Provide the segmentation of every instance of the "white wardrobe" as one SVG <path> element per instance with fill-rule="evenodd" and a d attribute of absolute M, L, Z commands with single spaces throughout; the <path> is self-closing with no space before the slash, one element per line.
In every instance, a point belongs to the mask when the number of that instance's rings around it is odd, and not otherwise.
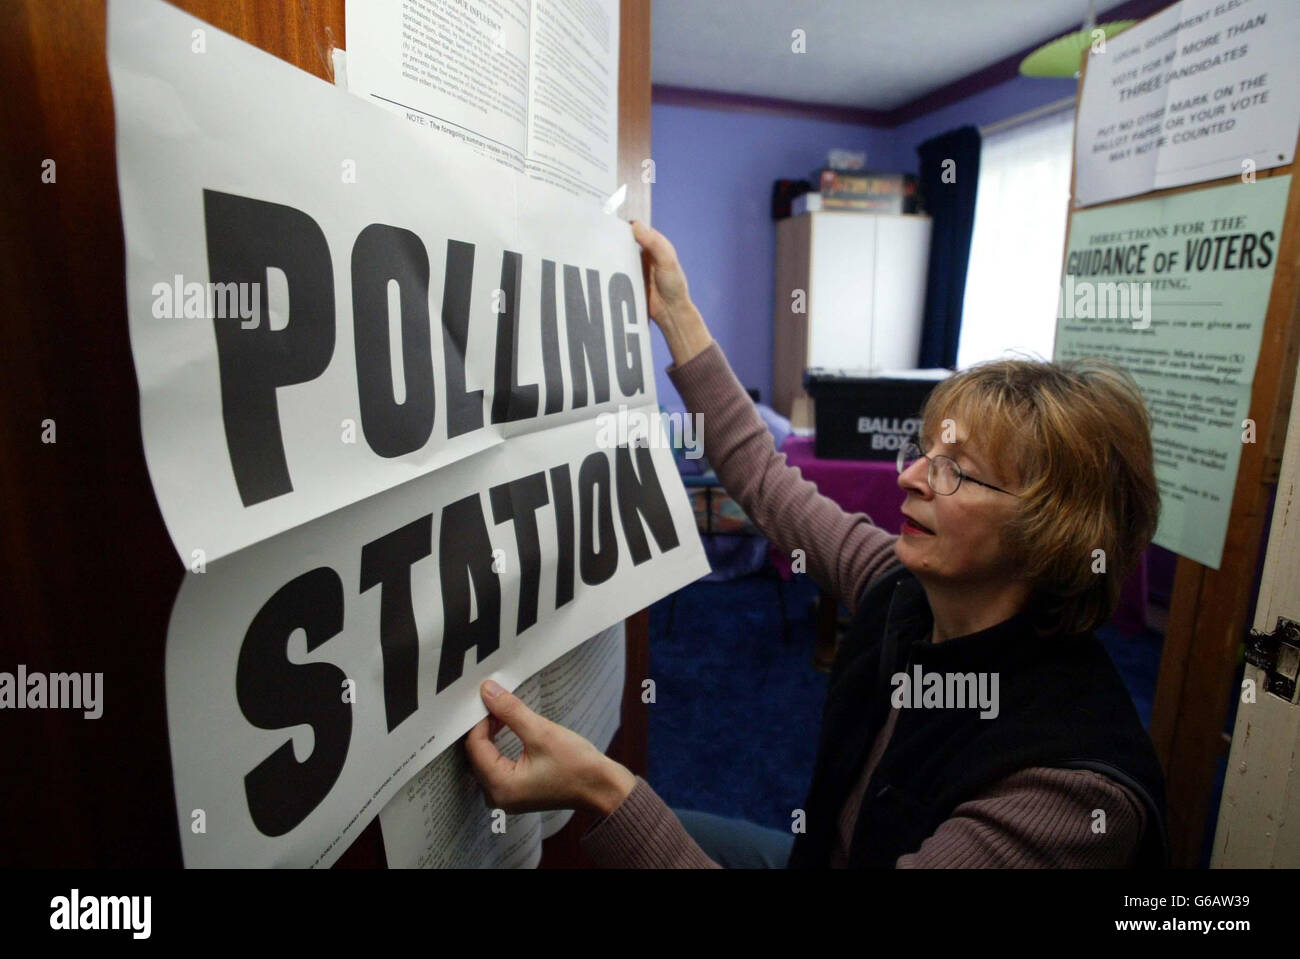
<path fill-rule="evenodd" d="M 814 367 L 873 372 L 915 369 L 918 361 L 931 228 L 930 216 L 819 211 L 778 220 L 774 314 L 773 407 L 800 429 L 813 426 L 812 405 L 802 386 L 804 369 Z"/>

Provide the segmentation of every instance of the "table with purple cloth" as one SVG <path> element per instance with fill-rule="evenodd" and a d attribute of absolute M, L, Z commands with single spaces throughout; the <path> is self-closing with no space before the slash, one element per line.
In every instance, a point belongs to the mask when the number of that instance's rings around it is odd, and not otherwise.
<path fill-rule="evenodd" d="M 902 518 L 901 509 L 905 494 L 898 484 L 899 474 L 894 460 L 880 461 L 821 459 L 815 456 L 813 437 L 790 435 L 781 447 L 789 465 L 800 468 L 804 478 L 814 483 L 821 494 L 833 500 L 843 509 L 850 513 L 862 512 L 867 514 L 877 526 L 894 535 L 900 532 Z M 769 557 L 775 567 L 787 581 L 792 578 L 791 556 L 780 552 L 774 545 L 769 547 Z"/>

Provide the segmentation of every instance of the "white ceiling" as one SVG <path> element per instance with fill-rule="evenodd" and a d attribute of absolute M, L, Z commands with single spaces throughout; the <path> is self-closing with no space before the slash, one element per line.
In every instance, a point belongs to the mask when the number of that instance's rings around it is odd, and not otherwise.
<path fill-rule="evenodd" d="M 893 109 L 1023 49 L 1079 28 L 1088 13 L 1086 0 L 756 0 L 652 0 L 652 80 L 658 84 L 880 110 Z M 792 30 L 806 31 L 806 53 L 792 53 Z M 1103 12 L 1118 6 L 1121 0 L 1097 0 L 1098 21 L 1104 21 Z"/>

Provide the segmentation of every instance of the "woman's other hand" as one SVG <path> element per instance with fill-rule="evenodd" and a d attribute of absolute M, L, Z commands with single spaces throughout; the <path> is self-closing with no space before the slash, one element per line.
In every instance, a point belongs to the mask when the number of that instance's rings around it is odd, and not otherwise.
<path fill-rule="evenodd" d="M 681 365 L 705 349 L 713 342 L 702 317 L 691 300 L 688 283 L 673 246 L 662 234 L 640 221 L 632 221 L 633 236 L 642 249 L 649 266 L 648 311 L 663 333 L 676 364 Z"/>
<path fill-rule="evenodd" d="M 488 679 L 479 692 L 490 714 L 469 731 L 465 745 L 468 759 L 491 805 L 510 813 L 555 809 L 586 809 L 605 815 L 611 814 L 633 789 L 636 778 L 627 768 L 607 757 L 581 736 L 533 712 L 519 698 Z M 512 760 L 498 750 L 492 738 L 503 726 L 513 730 L 525 747 L 518 760 Z"/>

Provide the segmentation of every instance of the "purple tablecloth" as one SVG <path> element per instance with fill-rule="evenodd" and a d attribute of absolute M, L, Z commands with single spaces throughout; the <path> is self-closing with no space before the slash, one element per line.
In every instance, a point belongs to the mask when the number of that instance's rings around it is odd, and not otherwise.
<path fill-rule="evenodd" d="M 814 456 L 814 438 L 790 435 L 781 447 L 789 465 L 799 467 L 804 478 L 816 484 L 819 491 L 849 512 L 863 512 L 870 516 L 876 525 L 892 534 L 898 534 L 901 527 L 901 508 L 905 495 L 898 485 L 897 467 L 894 461 L 872 461 L 820 459 Z M 792 578 L 790 557 L 771 547 L 769 555 L 774 566 L 787 581 Z"/>

